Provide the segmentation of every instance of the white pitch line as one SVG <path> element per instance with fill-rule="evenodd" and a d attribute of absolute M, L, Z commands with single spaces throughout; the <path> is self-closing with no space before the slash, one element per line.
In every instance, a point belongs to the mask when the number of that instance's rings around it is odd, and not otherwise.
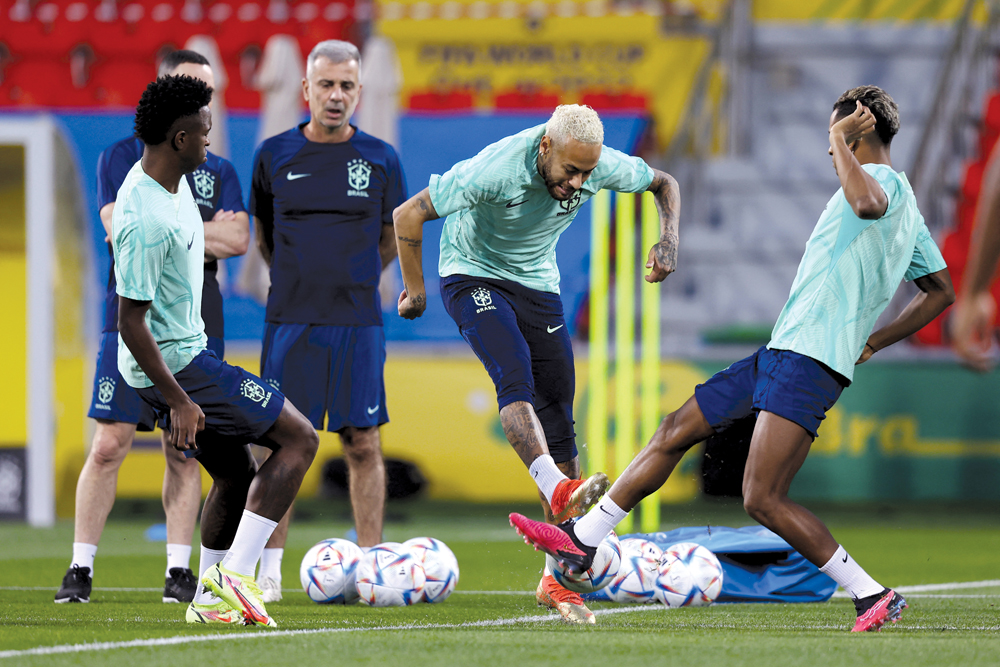
<path fill-rule="evenodd" d="M 59 645 L 20 650 L 0 651 L 0 659 L 44 655 L 107 651 L 128 648 L 176 645 L 235 640 L 362 632 L 458 629 L 484 627 L 498 627 L 561 620 L 557 614 L 529 615 L 511 618 L 487 620 L 454 624 L 404 624 L 385 626 L 346 628 L 328 628 L 275 631 L 242 632 L 238 634 L 195 635 L 133 640 L 120 642 L 103 642 L 86 644 Z M 641 612 L 676 612 L 678 609 L 657 605 L 638 605 L 611 609 L 601 609 L 594 612 L 596 616 Z M 949 626 L 907 626 L 902 627 L 912 630 L 999 631 L 1000 626 L 980 626 L 964 628 Z M 742 627 L 734 624 L 721 625 L 715 624 L 682 624 L 678 627 L 695 627 L 712 629 L 737 628 Z M 834 625 L 799 626 L 807 630 L 843 630 L 846 626 Z"/>
<path fill-rule="evenodd" d="M 496 627 L 561 620 L 558 614 L 530 615 L 511 618 L 478 621 L 455 624 L 404 624 L 385 626 L 346 628 L 331 628 L 246 632 L 235 634 L 192 635 L 113 642 L 48 646 L 22 650 L 0 651 L 0 659 L 31 656 L 115 650 L 119 649 L 209 642 L 325 634 L 389 631 L 456 629 L 484 627 Z M 669 608 L 644 605 L 617 609 L 597 610 L 594 615 L 607 615 L 645 611 L 668 611 Z"/>

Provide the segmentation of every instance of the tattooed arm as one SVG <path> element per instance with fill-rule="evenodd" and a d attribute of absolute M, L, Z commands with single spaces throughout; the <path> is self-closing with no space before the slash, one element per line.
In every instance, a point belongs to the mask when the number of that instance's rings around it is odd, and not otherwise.
<path fill-rule="evenodd" d="M 678 227 L 680 208 L 680 196 L 677 181 L 667 173 L 654 169 L 654 178 L 647 190 L 653 193 L 660 219 L 661 226 L 660 241 L 649 250 L 646 266 L 651 272 L 644 277 L 647 282 L 654 283 L 663 281 L 668 275 L 676 270 L 678 249 Z"/>
<path fill-rule="evenodd" d="M 398 301 L 398 312 L 401 317 L 411 320 L 421 316 L 426 308 L 426 295 L 422 267 L 422 228 L 424 223 L 439 217 L 431 201 L 428 189 L 425 189 L 394 210 L 393 219 L 399 260 L 404 286 Z"/>

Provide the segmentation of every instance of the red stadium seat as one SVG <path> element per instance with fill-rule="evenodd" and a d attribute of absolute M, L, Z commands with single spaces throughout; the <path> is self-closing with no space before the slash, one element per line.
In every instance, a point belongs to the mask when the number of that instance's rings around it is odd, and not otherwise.
<path fill-rule="evenodd" d="M 429 91 L 420 93 L 415 93 L 410 96 L 408 107 L 412 110 L 421 111 L 451 111 L 471 109 L 474 105 L 473 94 L 465 91 L 455 91 L 445 92 Z"/>
<path fill-rule="evenodd" d="M 612 92 L 606 91 L 585 91 L 581 98 L 581 104 L 590 106 L 596 110 L 619 111 L 646 111 L 650 106 L 648 98 L 642 93 L 627 91 Z"/>
<path fill-rule="evenodd" d="M 558 93 L 547 93 L 539 91 L 527 91 L 515 90 L 498 93 L 494 99 L 494 108 L 506 110 L 522 110 L 526 109 L 535 110 L 542 109 L 551 111 L 559 104 L 560 98 Z"/>

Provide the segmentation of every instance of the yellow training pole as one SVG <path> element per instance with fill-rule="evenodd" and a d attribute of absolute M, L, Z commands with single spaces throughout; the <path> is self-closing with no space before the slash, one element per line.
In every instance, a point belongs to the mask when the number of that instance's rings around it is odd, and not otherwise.
<path fill-rule="evenodd" d="M 607 464 L 608 399 L 609 281 L 610 208 L 610 193 L 602 189 L 592 198 L 591 207 L 590 303 L 589 358 L 589 381 L 587 423 L 587 454 L 589 470 L 585 471 L 585 476 L 597 472 L 605 472 Z"/>
<path fill-rule="evenodd" d="M 631 461 L 635 452 L 635 370 L 634 355 L 635 333 L 635 277 L 636 273 L 635 220 L 635 198 L 632 194 L 617 193 L 616 219 L 615 328 L 615 477 L 619 477 Z M 618 526 L 618 533 L 630 533 L 634 527 L 631 513 Z"/>
<path fill-rule="evenodd" d="M 660 422 L 660 342 L 661 332 L 660 309 L 660 284 L 647 284 L 640 278 L 642 291 L 641 348 L 641 390 L 640 407 L 641 417 L 640 442 L 645 443 L 652 437 Z M 647 192 L 642 197 L 642 244 L 640 256 L 645 258 L 650 248 L 660 240 L 660 224 L 652 193 Z M 641 530 L 646 533 L 658 532 L 660 524 L 660 510 L 659 493 L 655 492 L 641 502 Z"/>

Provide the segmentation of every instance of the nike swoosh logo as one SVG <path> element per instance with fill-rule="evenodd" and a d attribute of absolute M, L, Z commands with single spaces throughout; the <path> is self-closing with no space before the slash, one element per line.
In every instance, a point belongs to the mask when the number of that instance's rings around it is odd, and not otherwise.
<path fill-rule="evenodd" d="M 843 563 L 847 563 L 849 557 L 846 553 L 843 559 Z"/>
<path fill-rule="evenodd" d="M 521 205 L 527 203 L 527 199 L 519 202 L 515 202 L 513 201 L 509 202 L 506 204 L 506 208 L 513 208 Z"/>
<path fill-rule="evenodd" d="M 189 250 L 192 248 L 196 233 L 197 232 L 193 232 L 191 241 L 187 244 L 187 249 Z"/>
<path fill-rule="evenodd" d="M 292 172 L 288 172 L 286 176 L 287 180 L 291 181 L 310 176 L 311 174 L 307 173 L 301 174 L 293 174 Z"/>
<path fill-rule="evenodd" d="M 611 513 L 608 511 L 602 506 L 598 505 L 598 507 L 601 511 L 610 516 L 611 516 Z"/>
<path fill-rule="evenodd" d="M 554 327 L 547 327 L 547 332 L 551 334 L 565 326 L 564 324 Z"/>
<path fill-rule="evenodd" d="M 371 415 L 375 414 L 378 410 L 379 409 L 379 405 L 377 405 L 372 408 L 368 408 L 367 411 L 369 415 Z"/>

